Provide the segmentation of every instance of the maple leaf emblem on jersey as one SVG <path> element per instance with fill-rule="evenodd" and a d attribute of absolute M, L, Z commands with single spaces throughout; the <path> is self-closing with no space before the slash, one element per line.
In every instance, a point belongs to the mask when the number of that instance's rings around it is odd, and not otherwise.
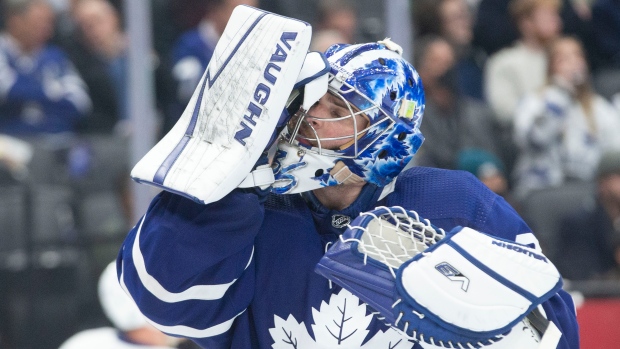
<path fill-rule="evenodd" d="M 394 330 L 379 331 L 365 343 L 363 342 L 369 332 L 367 328 L 372 320 L 373 314 L 367 315 L 366 304 L 361 302 L 358 298 L 343 288 L 338 294 L 332 294 L 328 303 L 322 302 L 319 310 L 312 309 L 314 323 L 312 327 L 314 338 L 309 334 L 304 322 L 299 322 L 291 315 L 285 320 L 275 315 L 274 320 L 275 327 L 269 330 L 274 342 L 272 349 L 317 349 L 326 348 L 369 349 L 412 349 L 414 344 Z"/>

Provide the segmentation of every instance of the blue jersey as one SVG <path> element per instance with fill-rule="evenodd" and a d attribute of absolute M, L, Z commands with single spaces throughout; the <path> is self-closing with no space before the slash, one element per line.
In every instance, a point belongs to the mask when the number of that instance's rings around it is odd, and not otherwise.
<path fill-rule="evenodd" d="M 7 33 L 0 37 L 0 133 L 16 135 L 29 135 L 42 132 L 53 133 L 73 131 L 77 121 L 88 113 L 91 107 L 91 101 L 85 84 L 64 52 L 55 46 L 47 45 L 31 55 L 25 55 L 18 47 L 15 41 Z"/>
<path fill-rule="evenodd" d="M 236 190 L 217 202 L 207 205 L 200 205 L 174 194 L 163 192 L 154 199 L 144 217 L 129 234 L 119 255 L 118 270 L 121 281 L 143 312 L 156 327 L 170 334 L 190 337 L 205 348 L 425 348 L 417 343 L 411 342 L 373 317 L 365 305 L 349 292 L 334 285 L 314 272 L 315 266 L 331 243 L 343 232 L 345 223 L 359 214 L 380 205 L 405 207 L 416 211 L 439 227 L 449 229 L 457 225 L 469 227 L 507 239 L 526 244 L 537 244 L 529 228 L 510 206 L 468 173 L 418 167 L 409 170 L 399 176 L 393 192 L 379 201 L 381 189 L 366 184 L 357 200 L 343 211 L 326 209 L 310 192 L 300 195 L 270 195 L 265 199 L 255 194 Z M 578 333 L 573 304 L 569 296 L 562 291 L 543 304 L 547 316 L 563 333 L 559 348 L 578 348 Z"/>
<path fill-rule="evenodd" d="M 203 21 L 196 29 L 190 30 L 182 34 L 175 44 L 172 50 L 172 63 L 173 65 L 172 74 L 177 84 L 177 99 L 180 105 L 185 106 L 191 97 L 211 59 L 216 45 L 219 38 L 212 25 L 207 21 Z"/>
<path fill-rule="evenodd" d="M 183 33 L 175 43 L 172 49 L 171 59 L 172 63 L 172 76 L 176 85 L 175 97 L 171 104 L 171 109 L 165 127 L 166 129 L 174 124 L 182 113 L 189 101 L 212 57 L 215 47 L 219 38 L 212 25 L 207 21 L 203 21 L 198 27 Z"/>

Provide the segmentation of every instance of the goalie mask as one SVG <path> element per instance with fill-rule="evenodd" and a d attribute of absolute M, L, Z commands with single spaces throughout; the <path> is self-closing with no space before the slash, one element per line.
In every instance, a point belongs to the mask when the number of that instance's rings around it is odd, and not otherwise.
<path fill-rule="evenodd" d="M 319 86 L 315 83 L 306 85 L 304 89 L 294 91 L 289 100 L 288 110 L 294 114 L 282 134 L 274 160 L 275 181 L 272 191 L 280 194 L 305 192 L 323 187 L 347 183 L 369 182 L 381 187 L 388 185 L 408 164 L 423 142 L 423 137 L 419 129 L 424 109 L 424 96 L 422 84 L 417 71 L 401 56 L 402 48 L 387 39 L 381 42 L 356 45 L 333 44 L 325 53 L 331 69 L 325 82 L 328 86 Z M 334 113 L 328 118 L 313 115 L 324 99 L 345 113 Z M 351 133 L 338 135 L 317 128 L 319 123 L 324 127 L 336 127 L 337 123 L 350 125 Z M 321 97 L 326 89 L 329 94 Z"/>

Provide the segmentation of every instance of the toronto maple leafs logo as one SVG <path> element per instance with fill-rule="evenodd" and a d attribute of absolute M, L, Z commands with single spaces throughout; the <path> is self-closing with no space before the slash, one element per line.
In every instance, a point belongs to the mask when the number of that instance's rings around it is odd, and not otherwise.
<path fill-rule="evenodd" d="M 367 315 L 366 304 L 362 302 L 355 296 L 345 289 L 342 289 L 339 294 L 332 294 L 328 303 L 322 302 L 319 310 L 312 309 L 313 320 L 312 329 L 314 336 L 310 335 L 304 322 L 299 322 L 290 314 L 286 320 L 274 315 L 274 327 L 269 330 L 273 340 L 272 349 L 330 349 L 334 348 L 347 349 L 440 349 L 445 347 L 422 342 L 412 342 L 395 330 L 391 328 L 384 332 L 379 330 L 367 342 L 363 343 L 369 332 L 368 328 L 373 318 L 372 314 Z M 502 340 L 485 347 L 491 349 L 533 349 L 539 347 L 540 337 L 526 318 L 514 327 L 518 329 L 509 332 Z"/>
<path fill-rule="evenodd" d="M 309 333 L 304 322 L 299 322 L 290 314 L 286 320 L 274 315 L 274 327 L 269 330 L 274 342 L 272 349 L 323 349 L 331 348 L 364 349 L 410 349 L 414 348 L 415 343 L 409 341 L 395 330 L 379 331 L 365 343 L 363 342 L 369 332 L 367 329 L 373 318 L 372 314 L 367 315 L 366 304 L 361 302 L 358 298 L 343 288 L 338 294 L 332 294 L 328 303 L 322 302 L 319 310 L 312 309 L 314 323 L 311 327 L 314 334 L 314 338 Z"/>

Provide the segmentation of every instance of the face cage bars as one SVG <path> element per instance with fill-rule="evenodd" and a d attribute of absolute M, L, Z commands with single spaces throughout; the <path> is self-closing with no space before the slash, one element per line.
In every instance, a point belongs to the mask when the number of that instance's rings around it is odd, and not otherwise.
<path fill-rule="evenodd" d="M 310 115 L 302 108 L 292 117 L 287 126 L 287 132 L 284 136 L 292 146 L 297 139 L 302 139 L 310 142 L 314 141 L 318 144 L 309 149 L 303 146 L 304 150 L 325 156 L 355 159 L 368 148 L 394 125 L 395 121 L 376 103 L 363 94 L 359 92 L 356 88 L 345 82 L 341 82 L 348 90 L 343 91 L 331 86 L 331 81 L 335 78 L 332 75 L 329 82 L 328 92 L 342 100 L 349 110 L 349 115 L 341 117 L 326 119 L 314 117 Z M 337 137 L 325 138 L 321 139 L 312 125 L 306 121 L 306 118 L 311 118 L 325 122 L 340 121 L 349 118 L 353 118 L 354 130 L 352 135 Z M 337 151 L 322 148 L 321 141 L 327 141 L 345 139 L 349 139 L 353 137 L 354 154 L 350 156 L 345 156 Z M 391 122 L 391 125 L 387 127 L 371 142 L 362 150 L 358 149 L 358 139 L 374 126 L 386 122 Z M 357 131 L 357 124 L 356 115 L 362 115 L 366 116 L 366 112 L 370 111 L 377 108 L 384 118 L 374 124 L 370 124 L 365 130 Z M 372 106 L 361 111 L 355 112 L 352 105 L 343 97 L 341 93 L 355 93 L 369 102 Z M 312 131 L 314 138 L 309 138 L 299 135 L 299 130 L 304 122 Z"/>

